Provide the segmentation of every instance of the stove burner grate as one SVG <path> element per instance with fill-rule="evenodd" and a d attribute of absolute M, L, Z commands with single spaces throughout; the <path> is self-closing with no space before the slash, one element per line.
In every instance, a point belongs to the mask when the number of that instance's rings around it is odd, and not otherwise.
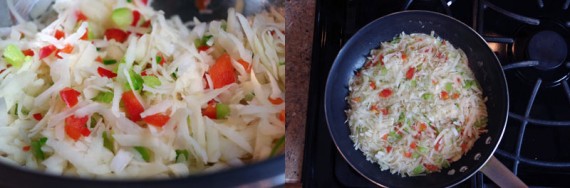
<path fill-rule="evenodd" d="M 480 34 L 484 34 L 484 17 L 486 11 L 492 10 L 521 23 L 524 25 L 515 36 L 516 40 L 510 37 L 497 37 L 483 36 L 488 42 L 505 44 L 512 47 L 513 54 L 515 62 L 504 64 L 503 68 L 507 74 L 512 71 L 517 72 L 519 76 L 533 84 L 531 94 L 524 112 L 524 115 L 520 115 L 514 112 L 509 112 L 509 117 L 513 119 L 521 122 L 516 143 L 514 154 L 498 149 L 495 153 L 513 161 L 512 171 L 516 175 L 518 172 L 519 164 L 522 163 L 533 166 L 551 168 L 570 168 L 570 161 L 566 162 L 559 162 L 545 161 L 530 159 L 521 155 L 521 149 L 526 128 L 529 123 L 540 126 L 559 127 L 570 127 L 570 121 L 559 121 L 536 119 L 529 116 L 537 95 L 541 89 L 545 88 L 562 86 L 565 93 L 570 102 L 570 88 L 568 82 L 568 76 L 570 73 L 570 63 L 566 62 L 568 59 L 568 37 L 570 33 L 563 25 L 570 26 L 570 22 L 563 24 L 556 23 L 548 20 L 534 18 L 525 16 L 508 11 L 500 7 L 485 0 L 480 0 L 478 3 L 478 8 L 474 13 L 477 19 L 473 21 L 473 26 Z M 544 3 L 540 0 L 538 1 L 539 7 L 544 7 Z M 567 9 L 570 0 L 565 3 Z"/>

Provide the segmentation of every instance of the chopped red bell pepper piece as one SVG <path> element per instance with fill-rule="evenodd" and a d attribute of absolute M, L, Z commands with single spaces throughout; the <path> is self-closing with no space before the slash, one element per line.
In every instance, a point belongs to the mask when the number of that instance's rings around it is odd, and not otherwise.
<path fill-rule="evenodd" d="M 210 101 L 205 109 L 202 109 L 202 114 L 210 118 L 211 119 L 216 119 L 217 115 L 216 108 L 216 103 L 212 101 L 211 102 Z"/>
<path fill-rule="evenodd" d="M 411 69 L 410 67 L 406 73 L 406 79 L 411 80 L 413 77 L 415 72 L 415 68 L 413 67 L 411 67 Z"/>
<path fill-rule="evenodd" d="M 209 0 L 196 0 L 195 2 L 195 6 L 197 7 L 199 11 L 202 11 L 206 9 L 209 3 Z"/>
<path fill-rule="evenodd" d="M 243 66 L 247 73 L 250 73 L 252 68 L 252 66 L 250 66 L 250 63 L 242 59 L 238 60 L 238 62 L 239 63 Z"/>
<path fill-rule="evenodd" d="M 162 127 L 169 121 L 170 117 L 166 115 L 159 113 L 151 115 L 150 115 L 143 118 L 144 121 L 148 124 L 158 127 Z"/>
<path fill-rule="evenodd" d="M 384 109 L 381 109 L 382 114 L 384 115 L 388 115 L 389 114 L 389 110 L 386 108 L 382 108 Z"/>
<path fill-rule="evenodd" d="M 279 117 L 280 121 L 285 122 L 286 118 L 285 110 L 281 110 L 280 115 L 279 113 Z"/>
<path fill-rule="evenodd" d="M 231 63 L 231 57 L 226 53 L 219 57 L 214 65 L 212 65 L 209 71 L 210 76 L 213 83 L 214 89 L 217 89 L 232 83 L 236 83 L 236 75 L 232 64 Z"/>
<path fill-rule="evenodd" d="M 134 94 L 134 90 L 129 90 L 131 91 L 124 92 L 122 95 L 122 100 L 124 104 L 127 118 L 131 119 L 133 121 L 139 121 L 142 119 L 140 115 L 144 110 L 144 108 L 140 102 L 137 99 Z"/>
<path fill-rule="evenodd" d="M 412 149 L 416 149 L 417 145 L 416 142 L 412 142 L 410 145 L 411 150 Z"/>
<path fill-rule="evenodd" d="M 447 92 L 446 91 L 442 91 L 440 95 L 441 99 L 446 100 L 450 97 L 449 96 Z"/>
<path fill-rule="evenodd" d="M 97 71 L 100 76 L 102 77 L 113 78 L 117 76 L 117 74 L 111 71 L 101 67 L 98 67 Z"/>
<path fill-rule="evenodd" d="M 281 104 L 285 101 L 283 99 L 279 97 L 275 99 L 274 99 L 270 97 L 268 97 L 268 99 L 272 104 L 277 105 Z"/>
<path fill-rule="evenodd" d="M 30 150 L 31 146 L 27 145 L 25 146 L 23 146 L 22 150 L 26 152 Z"/>
<path fill-rule="evenodd" d="M 81 40 L 88 40 L 89 39 L 88 36 L 89 31 L 87 27 L 86 30 L 84 34 L 82 35 Z"/>
<path fill-rule="evenodd" d="M 412 155 L 411 152 L 404 152 L 404 156 L 407 158 L 411 158 Z"/>
<path fill-rule="evenodd" d="M 45 46 L 41 48 L 39 54 L 40 52 L 40 54 L 39 58 L 42 59 L 49 56 L 50 55 L 55 51 L 56 51 L 56 47 L 53 45 L 47 45 L 49 46 Z"/>
<path fill-rule="evenodd" d="M 115 39 L 117 42 L 122 43 L 127 40 L 128 34 L 122 30 L 113 28 L 110 29 L 107 29 L 104 34 L 107 39 L 108 40 Z"/>
<path fill-rule="evenodd" d="M 135 10 L 132 11 L 133 16 L 133 20 L 131 24 L 131 26 L 136 26 L 140 19 L 141 15 L 139 11 Z"/>
<path fill-rule="evenodd" d="M 75 14 L 77 18 L 77 22 L 86 21 L 88 18 L 80 11 L 76 11 Z"/>
<path fill-rule="evenodd" d="M 25 56 L 34 56 L 34 54 L 35 54 L 33 50 L 29 49 L 25 50 L 22 51 Z"/>
<path fill-rule="evenodd" d="M 199 52 L 203 51 L 207 51 L 210 47 L 206 45 L 205 45 L 198 47 L 198 49 Z"/>
<path fill-rule="evenodd" d="M 62 99 L 70 109 L 71 107 L 75 106 L 78 102 L 78 97 L 79 97 L 81 93 L 71 88 L 67 87 L 60 91 L 60 95 Z"/>
<path fill-rule="evenodd" d="M 64 32 L 60 30 L 56 30 L 54 36 L 55 38 L 59 40 L 60 39 L 64 37 L 65 37 L 65 33 Z"/>
<path fill-rule="evenodd" d="M 438 171 L 439 169 L 440 168 L 435 165 L 429 164 L 424 164 L 424 167 L 429 171 Z"/>
<path fill-rule="evenodd" d="M 55 56 L 61 59 L 62 58 L 59 54 L 60 52 L 64 53 L 69 54 L 73 51 L 74 47 L 74 46 L 70 44 L 66 44 L 64 48 L 62 49 L 58 49 L 55 54 Z"/>
<path fill-rule="evenodd" d="M 82 135 L 85 136 L 89 136 L 91 131 L 87 128 L 86 124 L 89 118 L 88 116 L 81 117 L 77 117 L 73 115 L 68 117 L 65 120 L 65 131 L 67 135 L 75 141 L 77 141 Z"/>
<path fill-rule="evenodd" d="M 453 95 L 452 93 L 452 99 L 458 99 L 460 95 L 458 93 L 454 93 Z"/>
<path fill-rule="evenodd" d="M 380 97 L 386 98 L 391 96 L 393 92 L 392 91 L 391 89 L 383 89 L 379 94 Z"/>
<path fill-rule="evenodd" d="M 35 113 L 37 114 L 33 114 L 33 118 L 38 121 L 42 120 L 43 118 L 42 114 L 40 113 Z"/>

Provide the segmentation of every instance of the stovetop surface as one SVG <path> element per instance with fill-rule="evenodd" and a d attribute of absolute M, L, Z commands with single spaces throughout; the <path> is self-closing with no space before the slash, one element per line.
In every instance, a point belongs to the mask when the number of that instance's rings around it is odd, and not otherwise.
<path fill-rule="evenodd" d="M 363 26 L 376 19 L 394 12 L 410 9 L 430 10 L 450 15 L 470 26 L 486 39 L 490 47 L 499 58 L 507 76 L 510 98 L 510 112 L 506 130 L 495 156 L 527 184 L 533 186 L 570 186 L 567 180 L 570 176 L 570 88 L 568 84 L 570 69 L 569 47 L 570 41 L 570 0 L 563 2 L 556 2 L 537 0 L 498 0 L 457 0 L 453 1 L 439 0 L 410 0 L 406 1 L 390 0 L 379 1 L 369 0 L 318 0 L 317 4 L 307 121 L 305 156 L 303 167 L 303 185 L 309 187 L 370 187 L 374 186 L 350 167 L 339 154 L 329 135 L 325 119 L 323 106 L 324 90 L 328 73 L 337 54 L 344 43 Z M 496 186 L 480 172 L 457 187 L 494 187 Z"/>

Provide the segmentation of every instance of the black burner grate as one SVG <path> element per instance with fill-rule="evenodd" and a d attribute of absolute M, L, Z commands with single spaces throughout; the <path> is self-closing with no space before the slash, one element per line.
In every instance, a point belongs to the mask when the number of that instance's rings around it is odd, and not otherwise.
<path fill-rule="evenodd" d="M 535 80 L 534 85 L 531 90 L 531 94 L 529 98 L 523 115 L 513 112 L 509 112 L 509 117 L 514 120 L 520 121 L 520 125 L 515 147 L 514 154 L 498 149 L 496 153 L 513 161 L 512 170 L 514 174 L 518 174 L 519 165 L 522 163 L 539 167 L 554 168 L 570 168 L 570 161 L 564 162 L 555 162 L 530 159 L 521 155 L 521 151 L 523 144 L 523 140 L 525 137 L 526 127 L 531 123 L 538 126 L 570 126 L 570 121 L 556 121 L 544 119 L 536 119 L 531 117 L 531 110 L 536 100 L 536 95 L 543 89 L 543 79 L 539 75 Z M 550 59 L 545 59 L 524 60 L 519 62 L 505 63 L 503 67 L 507 74 L 520 69 L 535 69 L 535 71 L 539 71 L 552 72 L 547 68 L 554 69 L 558 72 L 565 72 L 559 83 L 550 84 L 549 86 L 562 87 L 570 103 L 570 89 L 568 85 L 568 75 L 570 71 L 569 67 L 570 63 L 565 63 L 568 58 L 566 40 L 557 42 L 563 42 L 564 48 L 556 45 L 547 47 L 544 47 L 549 50 L 562 50 L 563 57 L 560 64 L 566 64 L 563 66 L 557 66 L 545 68 L 540 67 L 542 64 L 549 63 Z M 516 40 L 510 37 L 493 37 L 485 36 L 484 27 L 484 17 L 486 12 L 491 10 L 499 13 L 521 23 L 534 26 L 540 26 L 547 21 L 522 15 L 511 12 L 485 0 L 480 0 L 478 3 L 477 20 L 474 24 L 480 34 L 483 34 L 485 39 L 489 42 L 506 44 L 512 46 Z M 549 30 L 547 25 L 544 30 L 534 33 L 538 35 L 553 31 Z M 538 7 L 544 7 L 544 1 L 538 0 Z M 564 3 L 564 9 L 568 9 L 569 0 Z M 557 32 L 555 36 L 560 36 Z M 532 51 L 530 57 L 533 58 Z M 552 53 L 551 55 L 545 58 L 552 57 Z M 564 35 L 569 33 L 560 33 Z M 510 101 L 514 103 L 519 101 Z M 539 50 L 537 49 L 529 49 L 532 50 Z"/>

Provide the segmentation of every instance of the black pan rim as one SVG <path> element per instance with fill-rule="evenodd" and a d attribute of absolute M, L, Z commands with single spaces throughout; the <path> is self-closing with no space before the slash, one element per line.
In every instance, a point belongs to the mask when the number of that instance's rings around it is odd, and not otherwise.
<path fill-rule="evenodd" d="M 202 173 L 180 177 L 140 179 L 142 178 L 116 179 L 95 179 L 83 178 L 76 176 L 70 176 L 64 175 L 60 176 L 20 166 L 0 162 L 0 174 L 3 175 L 0 179 L 0 185 L 5 186 L 13 186 L 15 185 L 27 187 L 37 187 L 48 182 L 61 187 L 75 187 L 78 185 L 85 187 L 123 187 L 127 186 L 144 187 L 154 187 L 158 186 L 171 187 L 180 187 L 194 185 L 203 185 L 234 186 L 254 184 L 258 181 L 263 181 L 268 180 L 271 182 L 263 182 L 273 184 L 282 184 L 281 179 L 284 180 L 285 164 L 285 154 L 280 155 L 252 163 L 236 167 L 231 167 L 214 172 Z"/>
<path fill-rule="evenodd" d="M 439 16 L 456 22 L 467 29 L 478 37 L 478 39 L 486 43 L 483 37 L 470 27 L 462 22 L 454 18 L 447 15 L 436 12 L 423 10 L 407 10 L 396 12 L 383 16 L 372 21 L 361 28 L 347 41 L 339 51 L 335 59 L 327 77 L 327 81 L 325 87 L 324 107 L 325 113 L 325 118 L 330 135 L 337 149 L 342 157 L 349 165 L 353 169 L 364 178 L 378 186 L 387 187 L 384 185 L 371 179 L 357 168 L 355 166 L 345 155 L 343 151 L 339 146 L 331 128 L 331 123 L 329 122 L 330 114 L 328 107 L 329 94 L 328 90 L 332 87 L 331 84 L 332 76 L 337 68 L 339 63 L 338 60 L 340 55 L 346 53 L 344 52 L 350 49 L 344 48 L 354 42 L 361 32 L 367 28 L 372 27 L 375 23 L 387 18 L 404 14 L 418 13 L 421 14 L 431 14 L 435 16 Z M 502 123 L 499 137 L 494 145 L 491 149 L 491 154 L 479 163 L 473 172 L 465 175 L 460 181 L 454 182 L 447 187 L 455 186 L 473 176 L 476 172 L 480 171 L 491 158 L 497 149 L 505 131 L 508 119 L 509 108 L 510 108 L 509 94 L 507 89 L 508 85 L 504 71 L 501 68 L 500 75 L 501 79 L 499 81 L 504 83 L 506 92 L 505 93 L 505 101 L 506 110 L 501 119 Z M 501 63 L 494 53 L 488 48 L 487 49 L 492 55 L 495 61 L 498 63 L 499 67 L 502 67 Z M 344 124 L 347 125 L 345 120 Z M 393 174 L 391 175 L 398 176 Z"/>

